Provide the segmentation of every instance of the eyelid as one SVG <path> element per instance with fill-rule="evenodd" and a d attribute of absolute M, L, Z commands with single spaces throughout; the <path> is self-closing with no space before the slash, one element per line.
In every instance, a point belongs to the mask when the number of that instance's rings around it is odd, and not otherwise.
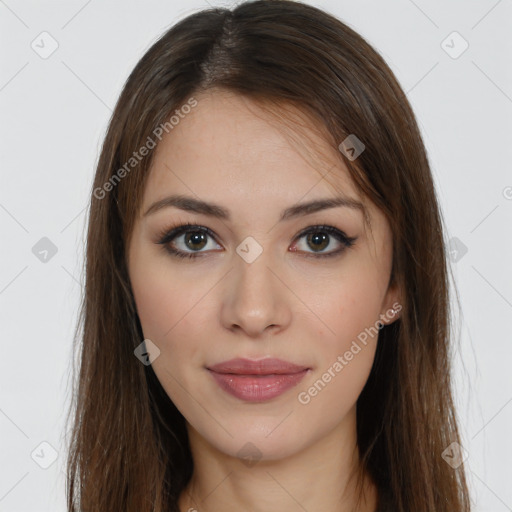
<path fill-rule="evenodd" d="M 327 233 L 331 237 L 335 238 L 342 246 L 340 249 L 334 250 L 327 252 L 317 252 L 319 253 L 305 251 L 301 251 L 304 256 L 318 258 L 334 256 L 343 253 L 347 249 L 353 246 L 358 237 L 350 237 L 342 230 L 328 224 L 316 224 L 309 226 L 297 234 L 293 241 L 299 240 L 310 233 L 321 232 Z"/>
<path fill-rule="evenodd" d="M 165 228 L 160 231 L 158 235 L 158 241 L 155 243 L 162 245 L 170 252 L 176 256 L 178 252 L 186 255 L 191 254 L 195 257 L 204 254 L 200 251 L 192 252 L 186 252 L 179 250 L 172 250 L 167 246 L 171 241 L 187 232 L 196 231 L 206 234 L 213 239 L 216 243 L 220 245 L 214 232 L 206 226 L 188 222 L 183 222 L 170 227 Z"/>
<path fill-rule="evenodd" d="M 206 226 L 199 224 L 187 222 L 180 222 L 175 224 L 168 227 L 165 227 L 158 232 L 157 236 L 160 241 L 167 238 L 181 234 L 188 231 L 195 231 L 193 230 L 204 232 L 216 239 L 216 235 L 211 229 Z"/>
<path fill-rule="evenodd" d="M 172 248 L 167 244 L 187 232 L 194 231 L 205 233 L 219 244 L 216 234 L 209 228 L 203 225 L 187 222 L 182 222 L 170 227 L 165 228 L 159 232 L 157 244 L 163 245 L 167 252 L 174 256 L 194 258 L 206 256 L 210 251 L 183 251 L 178 249 Z M 294 243 L 310 233 L 320 232 L 324 232 L 333 237 L 343 245 L 341 249 L 323 253 L 322 252 L 292 251 L 303 254 L 307 257 L 322 258 L 338 255 L 353 246 L 358 237 L 350 237 L 344 231 L 329 224 L 312 224 L 299 232 L 293 239 Z"/>

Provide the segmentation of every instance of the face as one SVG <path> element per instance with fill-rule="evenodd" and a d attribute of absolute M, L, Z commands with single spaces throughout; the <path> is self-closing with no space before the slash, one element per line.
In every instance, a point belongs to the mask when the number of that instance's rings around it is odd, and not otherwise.
<path fill-rule="evenodd" d="M 362 209 L 332 202 L 341 198 L 362 202 L 339 155 L 313 131 L 301 146 L 293 143 L 285 128 L 249 100 L 220 90 L 196 96 L 199 104 L 168 133 L 158 146 L 128 249 L 129 274 L 143 333 L 161 352 L 151 365 L 164 389 L 187 421 L 189 432 L 209 447 L 225 455 L 243 457 L 253 450 L 263 459 L 280 459 L 312 446 L 327 435 L 341 431 L 354 416 L 356 401 L 370 373 L 377 342 L 377 322 L 392 323 L 390 310 L 400 297 L 388 285 L 392 261 L 392 238 L 387 220 L 371 203 L 367 203 L 372 229 L 365 228 Z M 330 199 L 330 207 L 305 209 L 299 206 Z M 313 141 L 321 159 L 304 150 Z M 180 203 L 168 198 L 179 195 L 191 199 Z M 330 183 L 321 177 L 330 169 Z"/>

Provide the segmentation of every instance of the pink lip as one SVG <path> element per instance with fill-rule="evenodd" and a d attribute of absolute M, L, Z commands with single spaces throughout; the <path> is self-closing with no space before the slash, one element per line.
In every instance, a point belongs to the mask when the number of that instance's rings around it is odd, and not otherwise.
<path fill-rule="evenodd" d="M 278 359 L 269 358 L 256 361 L 237 358 L 208 367 L 211 374 L 222 389 L 228 393 L 242 400 L 253 402 L 261 402 L 278 396 L 299 383 L 306 374 L 310 368 L 294 364 Z"/>

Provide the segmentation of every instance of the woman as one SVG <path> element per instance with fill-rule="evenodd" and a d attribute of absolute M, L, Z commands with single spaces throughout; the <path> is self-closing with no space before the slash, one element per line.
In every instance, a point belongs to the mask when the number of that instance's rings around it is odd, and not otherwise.
<path fill-rule="evenodd" d="M 81 315 L 82 353 L 68 468 L 68 510 L 179 511 L 279 510 L 468 512 L 470 503 L 462 462 L 456 461 L 459 438 L 450 388 L 448 286 L 442 223 L 429 165 L 414 115 L 393 73 L 374 49 L 345 24 L 316 8 L 288 0 L 245 2 L 233 9 L 210 9 L 191 15 L 171 28 L 145 54 L 128 79 L 115 110 L 103 146 L 92 191 L 87 244 L 86 289 Z"/>

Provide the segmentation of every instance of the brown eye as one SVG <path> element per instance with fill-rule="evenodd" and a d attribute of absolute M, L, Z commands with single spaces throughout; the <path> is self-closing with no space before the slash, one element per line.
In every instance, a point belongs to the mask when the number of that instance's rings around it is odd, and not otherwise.
<path fill-rule="evenodd" d="M 304 238 L 303 248 L 299 248 L 295 245 L 292 252 L 303 252 L 309 256 L 318 257 L 327 257 L 336 255 L 341 253 L 353 245 L 358 237 L 349 237 L 341 231 L 331 226 L 312 226 L 298 235 L 297 240 Z M 328 247 L 332 250 L 325 251 Z"/>
<path fill-rule="evenodd" d="M 165 231 L 160 235 L 160 239 L 157 243 L 163 245 L 166 251 L 170 254 L 174 256 L 193 258 L 202 256 L 203 250 L 208 246 L 210 239 L 215 242 L 215 237 L 212 231 L 207 227 L 190 224 L 183 224 L 174 228 Z M 217 243 L 213 249 L 221 248 Z"/>
<path fill-rule="evenodd" d="M 192 250 L 200 250 L 204 247 L 207 240 L 208 235 L 204 233 L 199 231 L 195 232 L 190 231 L 185 234 L 184 238 L 184 242 L 187 247 Z"/>
<path fill-rule="evenodd" d="M 329 245 L 330 239 L 329 235 L 325 234 L 311 233 L 307 235 L 307 241 L 308 245 L 316 250 L 322 251 Z"/>

